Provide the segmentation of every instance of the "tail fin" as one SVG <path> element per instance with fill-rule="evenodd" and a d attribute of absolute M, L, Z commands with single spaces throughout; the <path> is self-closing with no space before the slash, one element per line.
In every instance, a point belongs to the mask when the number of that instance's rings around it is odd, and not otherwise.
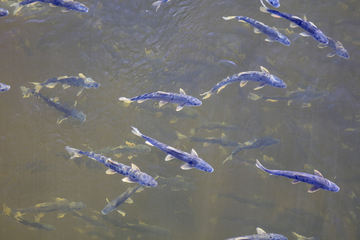
<path fill-rule="evenodd" d="M 124 97 L 120 97 L 119 100 L 121 101 L 128 102 L 132 102 L 132 100 L 128 98 Z"/>
<path fill-rule="evenodd" d="M 264 4 L 262 0 L 260 0 L 260 1 L 263 6 L 260 6 L 260 11 L 267 13 L 268 11 L 267 12 L 268 9 L 265 4 Z"/>
<path fill-rule="evenodd" d="M 132 130 L 130 131 L 137 136 L 142 137 L 142 135 L 137 128 L 130 126 L 134 129 Z"/>
<path fill-rule="evenodd" d="M 176 132 L 178 139 L 183 139 L 188 137 L 182 134 L 177 131 Z"/>
<path fill-rule="evenodd" d="M 206 92 L 202 94 L 199 95 L 201 96 L 206 95 L 202 98 L 204 99 L 208 98 L 213 94 L 211 93 L 213 92 L 210 91 Z"/>
<path fill-rule="evenodd" d="M 32 89 L 30 89 L 23 86 L 20 87 L 20 88 L 22 92 L 23 96 L 23 98 L 27 98 L 31 95 L 32 91 L 35 91 Z"/>
<path fill-rule="evenodd" d="M 65 150 L 67 150 L 67 152 L 71 155 L 70 159 L 77 158 L 75 157 L 80 157 L 83 155 L 79 153 L 80 150 L 73 148 L 69 148 L 71 147 L 67 146 L 66 145 Z"/>
<path fill-rule="evenodd" d="M 156 9 L 156 13 L 157 11 L 158 10 L 160 6 L 163 1 L 159 0 L 161 1 L 157 1 L 152 4 L 152 6 L 156 6 L 157 8 Z"/>
<path fill-rule="evenodd" d="M 15 7 L 15 9 L 13 13 L 14 15 L 18 12 L 20 11 L 23 6 L 20 6 L 20 3 L 14 3 L 9 6 L 11 7 Z"/>
<path fill-rule="evenodd" d="M 39 93 L 39 92 L 41 89 L 42 88 L 41 83 L 35 82 L 29 82 L 35 85 L 35 92 Z"/>
<path fill-rule="evenodd" d="M 230 20 L 236 18 L 236 16 L 230 16 L 226 17 L 223 17 L 224 20 Z"/>
<path fill-rule="evenodd" d="M 262 165 L 261 164 L 258 160 L 259 159 L 256 159 L 256 163 L 255 166 L 264 171 L 268 170 Z"/>
<path fill-rule="evenodd" d="M 232 154 L 224 160 L 222 164 L 223 164 L 228 161 L 233 159 L 232 158 L 233 155 Z"/>

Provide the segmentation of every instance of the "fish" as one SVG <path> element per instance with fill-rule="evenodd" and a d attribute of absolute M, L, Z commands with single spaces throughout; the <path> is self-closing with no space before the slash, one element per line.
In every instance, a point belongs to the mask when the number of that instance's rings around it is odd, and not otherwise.
<path fill-rule="evenodd" d="M 327 44 L 319 43 L 318 46 L 320 48 L 330 47 L 331 48 L 335 51 L 328 54 L 327 53 L 327 57 L 331 57 L 335 56 L 335 54 L 346 59 L 349 59 L 349 55 L 347 51 L 343 46 L 340 41 L 335 42 L 334 40 L 329 37 L 326 38 L 328 38 L 328 42 Z"/>
<path fill-rule="evenodd" d="M 271 233 L 267 233 L 262 229 L 258 227 L 257 229 L 256 227 L 257 233 L 256 235 L 248 235 L 240 237 L 231 238 L 225 239 L 228 240 L 287 240 L 287 237 L 284 236 L 279 234 Z"/>
<path fill-rule="evenodd" d="M 238 153 L 239 152 L 243 150 L 251 149 L 256 148 L 260 148 L 260 149 L 262 152 L 264 148 L 268 146 L 276 144 L 280 142 L 280 140 L 272 138 L 273 137 L 267 136 L 265 137 L 257 138 L 255 137 L 249 141 L 245 142 L 244 144 L 240 144 L 234 149 L 229 157 L 223 161 L 223 165 L 226 161 L 232 160 L 232 157 Z"/>
<path fill-rule="evenodd" d="M 253 94 L 254 93 L 249 93 L 248 99 L 255 100 L 262 99 L 266 99 L 267 101 L 288 100 L 288 106 L 292 101 L 292 100 L 300 98 L 315 99 L 327 96 L 330 92 L 326 90 L 320 90 L 311 86 L 308 86 L 305 90 L 300 88 L 295 91 L 291 91 L 286 93 L 286 96 L 282 97 L 283 96 L 275 97 L 269 97 Z"/>
<path fill-rule="evenodd" d="M 290 26 L 292 28 L 300 27 L 306 31 L 306 32 L 301 33 L 300 35 L 306 37 L 312 37 L 317 41 L 324 44 L 328 44 L 328 39 L 326 35 L 320 30 L 311 22 L 308 22 L 306 18 L 302 19 L 300 17 L 270 9 L 266 7 L 262 0 L 260 0 L 263 6 L 260 7 L 260 10 L 263 12 L 271 13 L 272 16 L 278 18 L 283 18 L 288 20 L 291 21 Z"/>
<path fill-rule="evenodd" d="M 236 126 L 227 124 L 224 122 L 210 122 L 201 126 L 190 130 L 191 135 L 193 135 L 193 134 L 201 129 L 205 129 L 210 131 L 213 130 L 217 129 L 230 130 L 236 130 L 239 128 Z"/>
<path fill-rule="evenodd" d="M 221 193 L 223 194 L 218 194 L 219 197 L 223 197 L 226 198 L 231 199 L 239 203 L 242 203 L 251 205 L 257 207 L 267 207 L 269 208 L 274 207 L 275 204 L 269 201 L 264 201 L 256 199 L 253 200 L 244 198 L 239 196 L 234 193 Z"/>
<path fill-rule="evenodd" d="M 4 92 L 9 90 L 10 88 L 10 86 L 2 83 L 0 83 L 0 92 Z"/>
<path fill-rule="evenodd" d="M 280 5 L 279 0 L 266 0 L 269 4 L 276 8 L 278 8 Z"/>
<path fill-rule="evenodd" d="M 323 189 L 327 191 L 338 192 L 340 189 L 336 184 L 325 178 L 322 175 L 319 171 L 315 170 L 314 171 L 315 175 L 310 174 L 306 173 L 290 171 L 277 170 L 273 170 L 267 169 L 261 165 L 261 164 L 257 159 L 255 166 L 262 170 L 271 174 L 271 175 L 275 175 L 287 177 L 293 179 L 294 179 L 291 183 L 296 184 L 300 182 L 304 182 L 313 185 L 308 191 L 309 193 L 313 193 L 321 189 Z"/>
<path fill-rule="evenodd" d="M 37 205 L 25 208 L 12 209 L 13 212 L 17 212 L 21 214 L 23 214 L 31 212 L 35 213 L 41 213 L 34 218 L 38 220 L 40 219 L 40 218 L 44 216 L 44 212 L 45 213 L 57 211 L 61 211 L 60 212 L 57 217 L 60 218 L 64 217 L 64 215 L 68 212 L 76 210 L 80 210 L 86 207 L 86 204 L 79 202 L 68 201 L 67 199 L 57 197 L 53 202 L 46 202 L 38 204 Z"/>
<path fill-rule="evenodd" d="M 187 163 L 183 164 L 180 169 L 187 170 L 194 168 L 207 172 L 213 172 L 214 170 L 209 164 L 202 159 L 198 157 L 198 155 L 194 149 L 192 149 L 191 154 L 184 152 L 180 150 L 167 145 L 149 137 L 140 133 L 140 132 L 137 128 L 133 127 L 132 133 L 136 135 L 136 136 L 143 137 L 146 141 L 145 143 L 151 146 L 154 146 L 168 154 L 165 159 L 165 161 L 169 161 L 175 158 L 176 158 L 185 162 Z"/>
<path fill-rule="evenodd" d="M 290 41 L 287 37 L 282 34 L 274 27 L 273 28 L 268 26 L 261 22 L 255 20 L 251 18 L 242 16 L 230 16 L 226 17 L 223 17 L 224 20 L 228 20 L 235 19 L 239 20 L 239 22 L 245 22 L 253 26 L 254 28 L 254 32 L 258 34 L 262 32 L 263 33 L 269 36 L 269 37 L 265 39 L 265 41 L 270 42 L 278 41 L 279 42 L 283 44 L 288 46 L 290 45 Z"/>
<path fill-rule="evenodd" d="M 126 142 L 126 145 L 121 145 L 117 147 L 113 148 L 110 148 L 110 147 L 98 150 L 93 151 L 100 154 L 107 154 L 111 153 L 115 155 L 113 156 L 120 156 L 124 153 L 129 153 L 132 155 L 127 158 L 131 158 L 139 153 L 145 154 L 150 152 L 152 150 L 151 149 L 148 145 L 140 144 L 136 144 L 128 142 Z"/>
<path fill-rule="evenodd" d="M 194 97 L 187 95 L 186 94 L 183 89 L 180 88 L 180 94 L 176 93 L 159 91 L 145 94 L 131 98 L 120 97 L 119 100 L 122 101 L 129 103 L 130 102 L 136 101 L 139 103 L 141 103 L 147 100 L 160 100 L 159 105 L 160 107 L 164 105 L 169 102 L 178 104 L 176 111 L 180 111 L 184 106 L 199 106 L 203 103 L 200 100 Z"/>
<path fill-rule="evenodd" d="M 14 3 L 9 6 L 11 7 L 15 7 L 14 14 L 13 12 L 14 15 L 18 13 L 25 5 L 28 5 L 37 2 L 49 3 L 51 7 L 52 6 L 57 6 L 66 8 L 67 9 L 61 11 L 67 11 L 71 10 L 81 12 L 88 12 L 89 9 L 83 4 L 72 0 L 25 0 L 23 1 L 18 3 Z"/>
<path fill-rule="evenodd" d="M 320 240 L 319 238 L 315 237 L 306 237 L 301 235 L 294 232 L 291 233 L 299 240 Z"/>
<path fill-rule="evenodd" d="M 171 1 L 169 0 L 160 0 L 155 2 L 151 5 L 156 7 L 156 13 L 162 3 L 165 3 Z"/>
<path fill-rule="evenodd" d="M 140 192 L 144 190 L 144 187 L 143 189 L 139 183 L 138 185 L 132 188 L 129 187 L 126 191 L 107 204 L 103 210 L 100 212 L 105 215 L 109 213 L 119 206 L 120 205 L 125 202 L 131 203 L 133 202 L 131 198 L 130 197 L 133 193 L 138 192 Z M 125 213 L 123 211 L 119 210 L 117 211 L 124 216 L 125 216 Z"/>
<path fill-rule="evenodd" d="M 179 190 L 186 191 L 191 191 L 196 189 L 197 188 L 195 184 L 193 182 L 189 182 L 185 180 L 185 178 L 179 175 L 177 175 L 174 177 L 165 178 L 158 175 L 155 179 L 158 181 L 160 187 L 163 187 L 169 185 L 172 191 L 181 191 Z"/>
<path fill-rule="evenodd" d="M 132 183 L 138 183 L 145 186 L 153 187 L 157 187 L 157 182 L 149 175 L 145 173 L 140 171 L 140 170 L 136 165 L 132 163 L 131 167 L 124 164 L 119 163 L 99 154 L 95 154 L 93 151 L 89 152 L 88 151 L 84 151 L 66 146 L 65 149 L 71 155 L 71 159 L 85 155 L 92 159 L 104 164 L 105 166 L 109 168 L 106 172 L 106 174 L 113 174 L 117 173 L 121 174 L 125 176 L 122 180 L 123 182 Z"/>
<path fill-rule="evenodd" d="M 8 10 L 1 8 L 0 9 L 0 17 L 7 16 L 9 14 Z"/>
<path fill-rule="evenodd" d="M 38 94 L 42 87 L 53 88 L 59 83 L 63 84 L 63 89 L 67 89 L 68 87 L 73 86 L 82 87 L 80 91 L 78 92 L 77 96 L 79 96 L 85 87 L 85 89 L 93 88 L 96 89 L 101 85 L 99 83 L 95 82 L 92 78 L 88 78 L 86 77 L 81 73 L 79 73 L 79 76 L 73 76 L 67 77 L 69 76 L 64 76 L 56 78 L 51 78 L 42 83 L 34 82 L 29 82 L 35 85 L 35 90 Z"/>
<path fill-rule="evenodd" d="M 75 107 L 77 103 L 76 100 L 73 107 L 69 107 L 65 104 L 60 103 L 58 98 L 49 98 L 41 94 L 36 92 L 35 89 L 30 89 L 23 86 L 21 86 L 21 89 L 23 94 L 23 98 L 26 98 L 32 95 L 38 98 L 40 98 L 50 106 L 53 107 L 59 111 L 64 113 L 64 115 L 59 117 L 57 121 L 57 124 L 59 124 L 63 121 L 67 119 L 69 116 L 79 120 L 83 123 L 86 119 L 86 115 L 81 111 L 76 110 Z"/>
<path fill-rule="evenodd" d="M 176 132 L 176 133 L 179 139 L 188 138 L 192 141 L 197 142 L 203 142 L 204 144 L 204 146 L 208 146 L 210 144 L 218 144 L 224 146 L 232 147 L 236 147 L 239 146 L 239 143 L 234 141 L 228 140 L 225 134 L 223 133 L 221 134 L 221 138 L 213 138 L 215 137 L 204 138 L 189 136 L 189 137 L 182 134 L 177 131 Z"/>
<path fill-rule="evenodd" d="M 209 91 L 202 94 L 200 94 L 200 96 L 204 96 L 203 99 L 205 99 L 209 97 L 216 91 L 218 93 L 229 84 L 235 82 L 240 82 L 240 87 L 244 86 L 250 81 L 260 82 L 259 86 L 253 89 L 256 90 L 263 88 L 266 85 L 279 88 L 285 88 L 287 87 L 286 83 L 282 80 L 275 76 L 270 74 L 268 70 L 262 66 L 261 67 L 261 72 L 253 71 L 243 72 L 236 74 L 235 74 L 224 79 L 218 83 Z"/>

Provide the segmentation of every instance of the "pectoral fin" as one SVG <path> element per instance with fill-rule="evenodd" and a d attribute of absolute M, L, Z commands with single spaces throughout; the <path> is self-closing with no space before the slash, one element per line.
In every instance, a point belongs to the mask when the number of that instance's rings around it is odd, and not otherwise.
<path fill-rule="evenodd" d="M 175 157 L 169 154 L 168 154 L 165 159 L 165 161 L 169 161 L 175 158 Z"/>
<path fill-rule="evenodd" d="M 147 100 L 148 99 L 145 99 L 141 100 L 137 100 L 137 103 L 141 103 Z"/>
<path fill-rule="evenodd" d="M 145 141 L 145 145 L 146 144 L 150 146 L 155 146 L 153 144 L 148 141 Z"/>
<path fill-rule="evenodd" d="M 265 41 L 269 42 L 273 42 L 277 41 L 273 38 L 269 37 L 265 39 Z"/>
<path fill-rule="evenodd" d="M 70 87 L 71 86 L 67 84 L 63 84 L 62 86 L 64 90 Z"/>
<path fill-rule="evenodd" d="M 58 218 L 63 218 L 65 216 L 66 212 L 60 212 L 57 217 Z"/>
<path fill-rule="evenodd" d="M 311 37 L 311 35 L 310 34 L 306 32 L 304 32 L 300 33 L 301 36 L 306 37 Z"/>
<path fill-rule="evenodd" d="M 319 43 L 318 46 L 320 48 L 324 48 L 328 46 L 328 45 L 321 43 Z"/>
<path fill-rule="evenodd" d="M 61 124 L 60 123 L 68 118 L 68 115 L 63 115 L 65 116 L 60 116 L 57 121 L 57 124 Z"/>
<path fill-rule="evenodd" d="M 240 87 L 243 87 L 249 82 L 244 80 L 242 81 L 240 81 Z"/>
<path fill-rule="evenodd" d="M 119 209 L 116 209 L 123 217 L 127 214 L 125 212 Z"/>
<path fill-rule="evenodd" d="M 255 28 L 254 29 L 254 33 L 258 34 L 262 32 L 258 29 L 256 28 Z"/>
<path fill-rule="evenodd" d="M 64 12 L 68 12 L 72 9 L 63 9 L 60 11 Z"/>
<path fill-rule="evenodd" d="M 82 92 L 84 88 L 81 88 L 77 94 L 78 97 Z"/>
<path fill-rule="evenodd" d="M 130 198 L 129 198 L 124 202 L 131 204 L 133 203 L 133 200 Z"/>
<path fill-rule="evenodd" d="M 110 174 L 114 174 L 118 173 L 114 170 L 109 168 L 106 172 L 106 174 L 112 175 Z"/>
<path fill-rule="evenodd" d="M 332 57 L 336 55 L 336 52 L 332 52 L 332 53 L 327 54 L 327 57 Z"/>
<path fill-rule="evenodd" d="M 122 179 L 123 182 L 132 183 L 137 183 L 129 178 L 130 177 L 126 177 Z"/>
<path fill-rule="evenodd" d="M 218 93 L 223 89 L 225 88 L 227 84 L 226 84 L 222 86 L 217 90 L 217 94 Z"/>
<path fill-rule="evenodd" d="M 160 101 L 159 103 L 159 107 L 160 107 L 166 104 L 168 102 L 164 101 Z"/>
<path fill-rule="evenodd" d="M 267 83 L 262 83 L 255 88 L 252 90 L 257 90 L 263 88 L 266 84 Z"/>
<path fill-rule="evenodd" d="M 54 88 L 57 84 L 59 82 L 52 82 L 48 84 L 45 86 L 48 88 Z"/>
<path fill-rule="evenodd" d="M 181 169 L 185 170 L 189 170 L 193 168 L 189 163 L 185 163 L 185 164 L 181 166 Z"/>
<path fill-rule="evenodd" d="M 291 22 L 290 25 L 291 28 L 295 28 L 299 26 L 293 22 Z"/>
<path fill-rule="evenodd" d="M 311 187 L 308 191 L 309 193 L 313 193 L 319 190 L 320 190 L 320 188 L 316 186 Z"/>
<path fill-rule="evenodd" d="M 178 104 L 177 109 L 176 107 L 176 111 L 180 111 L 185 105 L 185 103 L 181 104 Z"/>
<path fill-rule="evenodd" d="M 296 184 L 300 182 L 300 181 L 295 179 L 295 180 L 292 181 L 292 184 Z"/>

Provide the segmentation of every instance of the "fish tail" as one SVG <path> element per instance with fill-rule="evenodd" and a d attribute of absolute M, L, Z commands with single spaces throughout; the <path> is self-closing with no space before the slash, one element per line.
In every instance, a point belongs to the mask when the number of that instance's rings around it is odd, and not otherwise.
<path fill-rule="evenodd" d="M 260 1 L 262 5 L 261 7 L 260 5 L 260 11 L 267 13 L 268 11 L 267 12 L 268 9 L 265 4 L 264 4 L 262 0 L 260 0 Z"/>
<path fill-rule="evenodd" d="M 223 17 L 224 20 L 230 20 L 236 18 L 236 16 L 230 16 L 226 17 Z"/>
<path fill-rule="evenodd" d="M 268 170 L 257 160 L 259 159 L 256 159 L 256 163 L 255 166 L 264 171 L 267 172 L 266 170 Z"/>
<path fill-rule="evenodd" d="M 35 85 L 35 92 L 39 93 L 39 91 L 40 91 L 42 87 L 41 83 L 35 82 L 29 82 Z"/>
<path fill-rule="evenodd" d="M 160 6 L 163 1 L 157 1 L 153 3 L 152 6 L 156 6 L 157 8 L 156 9 L 156 13 L 157 11 L 158 10 Z"/>
<path fill-rule="evenodd" d="M 65 150 L 67 150 L 67 152 L 71 155 L 70 159 L 72 159 L 77 157 L 81 157 L 83 155 L 79 153 L 80 150 L 73 148 L 72 148 L 68 146 L 67 147 L 66 145 Z"/>
<path fill-rule="evenodd" d="M 138 129 L 134 127 L 130 126 L 134 129 L 130 131 L 137 136 L 142 137 L 142 135 Z"/>
<path fill-rule="evenodd" d="M 222 164 L 223 164 L 228 161 L 231 160 L 232 160 L 233 155 L 232 154 L 224 160 Z"/>
<path fill-rule="evenodd" d="M 9 6 L 11 7 L 15 7 L 15 9 L 13 13 L 14 15 L 18 12 L 20 11 L 23 6 L 21 5 L 19 4 L 21 3 L 14 3 Z"/>
<path fill-rule="evenodd" d="M 176 132 L 178 139 L 183 139 L 188 137 L 182 134 L 177 131 Z"/>
<path fill-rule="evenodd" d="M 200 94 L 200 96 L 204 96 L 203 99 L 209 98 L 212 95 L 212 92 L 210 91 L 204 93 L 206 93 Z M 204 95 L 205 95 L 205 96 Z"/>
<path fill-rule="evenodd" d="M 121 101 L 128 102 L 128 103 L 132 102 L 132 100 L 128 98 L 124 97 L 120 97 L 119 100 Z"/>

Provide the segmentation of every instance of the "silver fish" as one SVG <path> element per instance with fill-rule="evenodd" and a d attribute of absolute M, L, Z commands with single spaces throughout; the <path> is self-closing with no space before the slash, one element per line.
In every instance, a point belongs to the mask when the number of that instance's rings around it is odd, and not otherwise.
<path fill-rule="evenodd" d="M 318 46 L 320 48 L 330 47 L 331 48 L 335 51 L 328 54 L 327 53 L 327 57 L 331 57 L 335 56 L 335 54 L 346 59 L 350 58 L 349 57 L 349 55 L 347 51 L 340 42 L 340 41 L 335 42 L 334 40 L 329 37 L 328 38 L 328 42 L 327 44 L 319 43 Z"/>
<path fill-rule="evenodd" d="M 287 237 L 283 236 L 283 235 L 271 233 L 267 233 L 263 230 L 260 228 L 256 228 L 257 232 L 257 234 L 255 235 L 249 235 L 240 237 L 230 238 L 225 240 L 287 240 Z"/>
<path fill-rule="evenodd" d="M 38 2 L 48 3 L 52 6 L 56 6 L 63 7 L 66 9 L 61 11 L 67 11 L 72 10 L 80 12 L 88 12 L 88 9 L 84 4 L 70 0 L 25 0 L 23 1 L 18 3 L 14 3 L 9 6 L 11 7 L 15 7 L 14 14 L 14 15 L 21 10 L 22 7 L 33 3 Z"/>

